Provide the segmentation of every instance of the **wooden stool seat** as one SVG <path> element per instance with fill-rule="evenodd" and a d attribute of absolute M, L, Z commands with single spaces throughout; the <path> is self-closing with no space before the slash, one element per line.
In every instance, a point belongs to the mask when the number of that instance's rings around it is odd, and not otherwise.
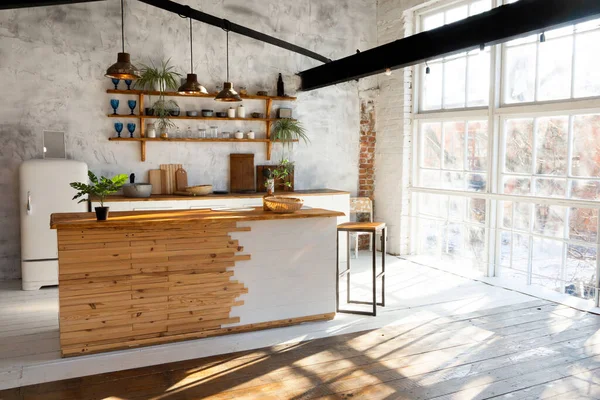
<path fill-rule="evenodd" d="M 355 314 L 376 316 L 377 306 L 385 306 L 385 256 L 386 224 L 382 222 L 349 222 L 337 225 L 337 241 L 339 249 L 339 233 L 344 231 L 348 235 L 347 250 L 347 267 L 345 271 L 340 272 L 339 267 L 339 250 L 336 251 L 336 311 L 338 312 Z M 363 301 L 351 300 L 350 293 L 351 286 L 350 279 L 351 275 L 350 264 L 350 242 L 349 238 L 350 232 L 363 232 L 372 233 L 372 301 Z M 342 310 L 339 307 L 339 279 L 347 274 L 347 303 L 356 304 L 372 305 L 374 311 L 370 312 L 364 311 Z M 376 233 L 381 232 L 382 268 L 381 273 L 377 274 L 376 267 Z M 380 277 L 382 282 L 381 302 L 376 302 L 376 283 Z"/>

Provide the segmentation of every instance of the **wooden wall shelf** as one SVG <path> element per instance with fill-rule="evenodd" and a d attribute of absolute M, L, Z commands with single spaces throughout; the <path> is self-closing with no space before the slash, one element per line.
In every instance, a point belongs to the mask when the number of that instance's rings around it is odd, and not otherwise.
<path fill-rule="evenodd" d="M 161 94 L 157 91 L 125 90 L 106 89 L 106 92 L 110 94 L 138 96 L 137 107 L 139 111 L 137 115 L 123 114 L 108 114 L 108 118 L 132 119 L 136 119 L 140 122 L 138 126 L 140 134 L 139 138 L 119 137 L 112 137 L 108 139 L 111 141 L 118 141 L 139 142 L 141 147 L 141 161 L 146 161 L 146 142 L 226 142 L 230 143 L 241 142 L 261 143 L 266 144 L 267 160 L 271 160 L 272 147 L 273 143 L 281 141 L 270 141 L 271 122 L 276 121 L 276 118 L 270 118 L 272 110 L 272 101 L 295 101 L 296 97 L 265 96 L 251 95 L 241 95 L 242 100 L 260 100 L 265 101 L 265 116 L 268 118 L 232 118 L 210 117 L 197 116 L 195 117 L 184 115 L 170 117 L 170 119 L 177 120 L 193 120 L 230 121 L 261 122 L 265 124 L 266 132 L 266 139 L 212 139 L 190 138 L 146 138 L 144 119 L 157 119 L 157 116 L 148 116 L 140 114 L 144 109 L 144 102 L 145 96 L 158 96 Z M 183 97 L 192 98 L 210 98 L 214 99 L 217 93 L 209 94 L 202 94 L 184 95 L 177 92 L 164 92 L 165 96 Z M 127 136 L 127 131 L 122 134 Z"/>
<path fill-rule="evenodd" d="M 136 137 L 132 138 L 128 137 L 112 137 L 108 139 L 112 141 L 145 142 L 226 142 L 230 143 L 235 142 L 267 143 L 273 143 L 273 141 L 266 139 L 239 139 L 231 138 L 227 139 L 223 138 L 159 138 L 142 138 Z M 298 140 L 294 140 L 294 142 L 298 142 Z"/>

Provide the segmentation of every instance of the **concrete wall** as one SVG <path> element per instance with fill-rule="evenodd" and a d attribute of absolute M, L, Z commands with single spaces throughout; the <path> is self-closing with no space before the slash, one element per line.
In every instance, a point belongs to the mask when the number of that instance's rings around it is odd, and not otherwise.
<path fill-rule="evenodd" d="M 163 163 L 182 163 L 187 168 L 190 184 L 213 184 L 216 189 L 227 189 L 229 156 L 233 152 L 253 152 L 257 163 L 265 162 L 265 147 L 257 144 L 148 144 L 147 162 L 141 164 L 139 144 L 109 142 L 115 120 L 107 118 L 110 96 L 104 90 L 111 87 L 110 80 L 103 77 L 107 67 L 116 61 L 116 54 L 120 49 L 120 6 L 118 0 L 104 2 L 6 11 L 0 11 L 0 73 L 3 93 L 0 116 L 0 280 L 20 277 L 17 183 L 17 170 L 21 161 L 42 156 L 42 131 L 57 130 L 66 132 L 68 157 L 86 162 L 94 172 L 106 175 L 132 172 L 145 181 L 147 171 Z M 334 60 L 377 45 L 376 0 L 179 0 L 191 6 L 313 50 Z M 360 92 L 374 85 L 367 79 L 300 94 L 294 104 L 294 115 L 304 123 L 311 141 L 308 146 L 298 145 L 290 156 L 297 163 L 296 188 L 302 189 L 327 187 L 346 190 L 355 194 L 357 189 L 360 121 Z M 126 48 L 136 65 L 169 58 L 181 74 L 186 74 L 189 67 L 188 21 L 135 0 L 126 2 Z M 296 94 L 297 81 L 295 73 L 321 63 L 276 47 L 230 33 L 230 76 L 235 86 L 245 85 L 251 93 L 264 89 L 275 93 L 277 73 L 283 72 L 287 93 Z M 211 90 L 225 79 L 225 31 L 200 23 L 194 23 L 195 70 L 201 82 Z M 226 108 L 208 99 L 178 100 L 182 109 Z M 264 124 L 245 126 L 232 124 L 219 126 L 228 130 L 253 128 L 259 134 L 264 132 Z M 247 112 L 261 111 L 264 102 L 246 101 Z M 273 156 L 273 162 L 283 155 L 280 146 Z M 126 109 L 126 98 L 120 97 L 122 114 Z M 179 125 L 184 131 L 189 124 Z"/>

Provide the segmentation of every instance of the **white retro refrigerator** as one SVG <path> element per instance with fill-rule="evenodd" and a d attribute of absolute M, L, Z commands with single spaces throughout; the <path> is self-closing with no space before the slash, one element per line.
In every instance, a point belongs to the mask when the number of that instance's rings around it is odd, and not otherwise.
<path fill-rule="evenodd" d="M 87 212 L 87 203 L 79 204 L 71 198 L 77 193 L 69 184 L 76 181 L 83 182 L 88 182 L 87 174 L 88 170 L 86 163 L 77 161 L 61 159 L 37 159 L 23 162 L 20 167 L 20 206 L 22 290 L 38 290 L 43 286 L 58 285 L 58 258 L 57 235 L 55 230 L 50 229 L 50 217 L 51 213 L 70 212 Z"/>

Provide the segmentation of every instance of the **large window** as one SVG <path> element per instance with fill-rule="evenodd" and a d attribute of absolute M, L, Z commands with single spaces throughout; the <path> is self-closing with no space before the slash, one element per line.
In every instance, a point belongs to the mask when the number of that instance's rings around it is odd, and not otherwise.
<path fill-rule="evenodd" d="M 521 283 L 543 286 L 561 292 L 598 302 L 600 260 L 597 256 L 599 248 L 600 165 L 600 53 L 596 50 L 600 39 L 600 19 L 492 46 L 430 61 L 416 69 L 414 124 L 415 130 L 412 185 L 411 251 L 420 258 L 491 276 L 507 277 Z M 500 0 L 458 1 L 417 14 L 415 24 L 417 31 L 429 30 L 499 6 Z"/>

